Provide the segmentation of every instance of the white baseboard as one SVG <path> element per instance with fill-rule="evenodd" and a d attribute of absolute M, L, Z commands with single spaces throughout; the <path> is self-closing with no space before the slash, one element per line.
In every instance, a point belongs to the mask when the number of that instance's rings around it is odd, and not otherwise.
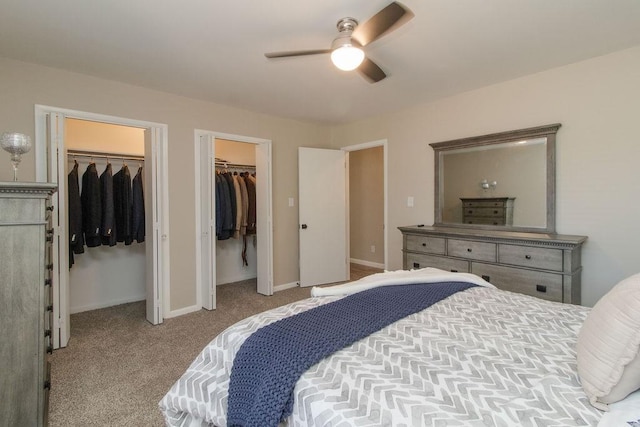
<path fill-rule="evenodd" d="M 201 307 L 196 305 L 192 305 L 192 306 L 182 308 L 177 310 L 173 310 L 168 313 L 163 313 L 163 318 L 165 319 L 172 318 L 199 311 L 203 308 Z"/>
<path fill-rule="evenodd" d="M 299 286 L 299 283 L 297 282 L 293 282 L 284 284 L 274 286 L 273 291 L 275 292 L 282 291 L 288 289 L 294 288 Z"/>
<path fill-rule="evenodd" d="M 131 297 L 125 299 L 102 302 L 98 304 L 92 304 L 76 307 L 70 307 L 70 314 L 74 314 L 83 312 L 88 311 L 100 309 L 114 306 L 124 304 L 141 301 L 147 299 L 145 294 L 137 296 Z"/>
<path fill-rule="evenodd" d="M 355 259 L 351 258 L 350 261 L 352 263 L 379 269 L 384 269 L 385 267 L 383 263 L 377 263 L 369 261 Z"/>

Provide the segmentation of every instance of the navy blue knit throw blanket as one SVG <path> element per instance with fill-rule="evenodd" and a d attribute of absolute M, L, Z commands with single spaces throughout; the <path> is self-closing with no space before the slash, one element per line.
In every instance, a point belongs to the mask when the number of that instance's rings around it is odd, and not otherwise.
<path fill-rule="evenodd" d="M 230 378 L 227 417 L 227 426 L 256 427 L 276 426 L 293 412 L 293 389 L 300 376 L 309 368 L 331 354 L 409 315 L 416 313 L 457 292 L 477 285 L 455 281 L 435 284 L 403 285 L 386 286 L 363 291 L 278 321 L 259 329 L 246 339 L 235 357 Z"/>

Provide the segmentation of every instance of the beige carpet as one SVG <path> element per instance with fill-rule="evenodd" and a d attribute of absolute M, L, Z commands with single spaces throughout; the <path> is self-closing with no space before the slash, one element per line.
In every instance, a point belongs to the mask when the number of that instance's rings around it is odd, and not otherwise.
<path fill-rule="evenodd" d="M 52 384 L 49 419 L 50 426 L 163 426 L 163 420 L 157 405 L 159 401 L 206 344 L 220 332 L 232 324 L 253 314 L 308 297 L 310 288 L 295 288 L 279 292 L 269 297 L 257 294 L 255 280 L 217 287 L 217 310 L 209 311 L 205 310 L 171 319 L 155 327 L 145 320 L 145 301 L 71 315 L 71 338 L 67 347 L 55 351 L 51 357 L 52 367 Z M 380 270 L 352 265 L 352 280 Z"/>

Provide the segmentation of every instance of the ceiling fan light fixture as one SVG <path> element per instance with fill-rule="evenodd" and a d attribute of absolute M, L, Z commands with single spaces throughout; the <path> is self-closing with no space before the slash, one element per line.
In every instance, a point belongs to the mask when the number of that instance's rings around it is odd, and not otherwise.
<path fill-rule="evenodd" d="M 351 44 L 346 44 L 334 49 L 331 53 L 331 60 L 336 67 L 344 71 L 350 71 L 356 69 L 363 62 L 365 55 L 362 49 Z"/>

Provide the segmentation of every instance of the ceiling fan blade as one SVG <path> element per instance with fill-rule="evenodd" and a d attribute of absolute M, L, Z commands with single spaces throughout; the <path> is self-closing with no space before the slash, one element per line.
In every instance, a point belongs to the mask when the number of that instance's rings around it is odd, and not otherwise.
<path fill-rule="evenodd" d="M 304 56 L 309 55 L 324 54 L 331 53 L 331 49 L 319 49 L 315 50 L 303 50 L 299 51 L 277 52 L 265 53 L 265 57 L 270 58 L 281 58 L 285 57 Z"/>
<path fill-rule="evenodd" d="M 367 58 L 365 58 L 362 63 L 357 69 L 360 74 L 371 83 L 375 83 L 380 81 L 387 77 L 382 69 L 376 64 L 372 61 Z"/>
<path fill-rule="evenodd" d="M 376 40 L 391 30 L 396 28 L 410 20 L 414 15 L 408 8 L 397 2 L 392 2 L 367 21 L 357 26 L 353 32 L 352 37 L 358 41 L 363 47 Z"/>

